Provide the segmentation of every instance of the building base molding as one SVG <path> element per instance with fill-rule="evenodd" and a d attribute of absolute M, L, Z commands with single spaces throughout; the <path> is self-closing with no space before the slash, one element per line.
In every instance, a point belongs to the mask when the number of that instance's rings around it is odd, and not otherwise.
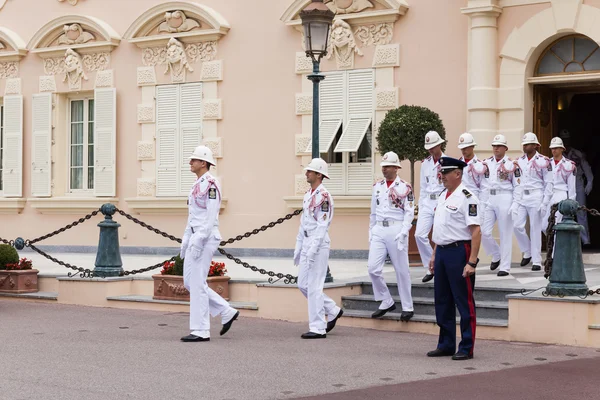
<path fill-rule="evenodd" d="M 144 215 L 188 215 L 188 211 L 187 198 L 174 197 L 154 198 L 137 197 L 135 198 L 125 198 L 128 208 L 137 214 Z M 221 214 L 226 207 L 229 199 L 223 198 L 221 201 L 221 206 L 220 210 Z"/>

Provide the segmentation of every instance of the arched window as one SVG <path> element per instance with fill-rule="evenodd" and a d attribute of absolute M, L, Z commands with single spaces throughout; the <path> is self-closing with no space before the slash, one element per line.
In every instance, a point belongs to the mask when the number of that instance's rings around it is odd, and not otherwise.
<path fill-rule="evenodd" d="M 586 37 L 577 35 L 565 37 L 555 42 L 546 49 L 537 65 L 536 76 L 554 74 L 566 74 L 583 73 L 593 71 L 600 71 L 600 51 L 597 43 Z"/>

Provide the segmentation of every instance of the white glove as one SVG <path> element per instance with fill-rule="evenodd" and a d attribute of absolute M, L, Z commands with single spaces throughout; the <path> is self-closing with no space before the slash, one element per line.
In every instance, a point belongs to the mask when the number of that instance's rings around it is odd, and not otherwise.
<path fill-rule="evenodd" d="M 395 239 L 397 242 L 397 247 L 399 251 L 404 251 L 407 247 L 407 243 L 408 235 L 404 232 L 402 232 L 397 235 L 396 235 Z"/>
<path fill-rule="evenodd" d="M 513 203 L 509 209 L 508 214 L 514 217 L 516 216 L 518 208 L 518 204 L 514 203 Z"/>
<path fill-rule="evenodd" d="M 194 259 L 198 259 L 201 255 L 203 247 L 204 248 L 207 237 L 202 235 L 201 233 L 197 232 L 192 236 L 191 240 L 192 246 L 191 244 L 192 255 Z"/>
<path fill-rule="evenodd" d="M 312 247 L 308 250 L 306 256 L 309 263 L 314 263 L 316 258 L 317 249 Z"/>
<path fill-rule="evenodd" d="M 301 249 L 297 247 L 294 252 L 293 259 L 294 265 L 297 266 L 300 264 Z"/>
<path fill-rule="evenodd" d="M 548 205 L 543 203 L 543 204 L 540 205 L 538 209 L 538 212 L 542 214 L 543 216 L 548 208 Z"/>
<path fill-rule="evenodd" d="M 187 249 L 189 246 L 190 239 L 192 235 L 190 229 L 186 229 L 183 237 L 180 252 L 180 259 L 184 259 Z"/>
<path fill-rule="evenodd" d="M 585 188 L 585 194 L 588 195 L 589 195 L 592 190 L 592 183 L 588 183 Z"/>

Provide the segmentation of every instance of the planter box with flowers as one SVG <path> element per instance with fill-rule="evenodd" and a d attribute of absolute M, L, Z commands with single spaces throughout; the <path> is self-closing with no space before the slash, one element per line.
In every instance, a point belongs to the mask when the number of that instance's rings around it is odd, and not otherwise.
<path fill-rule="evenodd" d="M 183 261 L 178 255 L 175 261 L 166 261 L 160 274 L 156 274 L 152 276 L 154 281 L 154 293 L 153 298 L 157 300 L 190 301 L 188 290 L 184 287 L 183 280 Z M 229 301 L 229 283 L 230 277 L 225 275 L 226 271 L 225 264 L 213 261 L 212 260 L 207 280 L 208 286 L 225 299 Z"/>
<path fill-rule="evenodd" d="M 32 262 L 25 258 L 20 259 L 16 250 L 11 245 L 2 244 L 0 247 L 0 292 L 5 293 L 32 293 L 38 291 L 38 281 L 37 276 L 39 271 L 32 268 Z"/>

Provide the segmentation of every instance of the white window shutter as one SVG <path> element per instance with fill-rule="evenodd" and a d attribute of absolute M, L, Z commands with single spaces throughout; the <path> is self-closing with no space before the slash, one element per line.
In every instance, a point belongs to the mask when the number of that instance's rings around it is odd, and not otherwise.
<path fill-rule="evenodd" d="M 157 86 L 156 99 L 156 111 L 157 115 L 156 122 L 157 154 L 157 158 L 156 162 L 157 168 L 156 196 L 159 197 L 179 196 L 178 173 L 179 156 L 178 152 L 179 108 L 180 104 L 179 97 L 179 85 Z"/>
<path fill-rule="evenodd" d="M 31 193 L 33 197 L 47 197 L 51 196 L 51 147 L 52 125 L 52 94 L 48 93 L 33 95 L 32 110 L 32 162 Z"/>
<path fill-rule="evenodd" d="M 326 180 L 325 184 L 329 192 L 334 195 L 341 195 L 345 194 L 345 172 L 343 164 L 329 164 L 328 169 L 329 176 L 329 180 Z"/>
<path fill-rule="evenodd" d="M 345 102 L 345 74 L 342 72 L 325 74 L 325 78 L 319 85 L 319 119 L 320 123 L 319 136 L 319 153 L 326 153 L 334 139 L 344 118 Z M 312 141 L 311 139 L 306 150 L 308 152 L 312 152 Z"/>
<path fill-rule="evenodd" d="M 95 196 L 107 197 L 116 195 L 116 88 L 95 89 L 94 108 L 95 127 L 94 132 L 94 192 Z"/>
<path fill-rule="evenodd" d="M 23 97 L 20 95 L 11 95 L 4 97 L 4 118 L 3 125 L 4 129 L 3 136 L 4 145 L 3 158 L 3 169 L 2 173 L 3 185 L 3 197 L 22 197 L 23 155 Z"/>
<path fill-rule="evenodd" d="M 349 195 L 368 195 L 372 193 L 373 173 L 373 163 L 348 163 L 347 170 L 348 186 L 347 191 Z"/>
<path fill-rule="evenodd" d="M 334 151 L 337 152 L 356 152 L 360 146 L 371 123 L 371 118 L 351 118 L 346 126 L 338 143 Z"/>
<path fill-rule="evenodd" d="M 179 149 L 180 153 L 180 161 L 179 165 L 180 169 L 180 183 L 179 196 L 187 196 L 191 188 L 197 179 L 196 175 L 190 171 L 189 158 L 195 148 L 201 144 L 202 138 L 202 124 L 203 120 L 202 97 L 202 83 L 193 83 L 180 86 L 180 109 L 179 132 L 180 141 L 181 145 Z"/>
<path fill-rule="evenodd" d="M 348 72 L 348 115 L 350 119 L 355 118 L 372 118 L 374 111 L 374 70 L 357 70 Z"/>

